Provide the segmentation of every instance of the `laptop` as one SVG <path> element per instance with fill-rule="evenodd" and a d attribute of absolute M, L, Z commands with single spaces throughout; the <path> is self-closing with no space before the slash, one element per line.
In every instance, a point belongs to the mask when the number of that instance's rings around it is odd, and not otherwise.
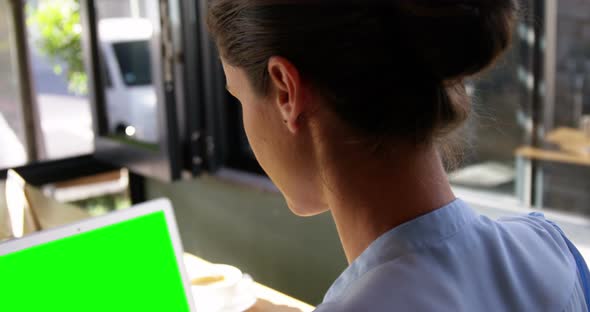
<path fill-rule="evenodd" d="M 118 312 L 141 311 L 196 312 L 188 277 L 183 262 L 183 251 L 171 204 L 167 199 L 159 199 L 121 211 L 62 227 L 37 233 L 0 244 L 0 311 L 35 312 L 39 311 L 56 312 L 84 311 L 88 312 L 101 311 Z"/>

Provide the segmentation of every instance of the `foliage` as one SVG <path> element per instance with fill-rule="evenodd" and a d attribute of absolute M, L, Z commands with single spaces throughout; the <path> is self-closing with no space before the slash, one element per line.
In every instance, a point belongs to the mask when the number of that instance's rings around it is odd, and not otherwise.
<path fill-rule="evenodd" d="M 106 214 L 113 211 L 125 209 L 131 207 L 131 201 L 126 191 L 124 193 L 105 195 L 93 198 L 77 201 L 70 204 L 80 207 L 88 212 L 91 216 L 98 216 Z"/>
<path fill-rule="evenodd" d="M 36 43 L 41 53 L 49 57 L 54 64 L 54 73 L 59 76 L 64 70 L 60 64 L 66 63 L 66 73 L 69 84 L 69 90 L 74 93 L 81 95 L 87 94 L 88 88 L 88 84 L 87 77 L 84 66 L 81 39 L 82 28 L 80 22 L 80 9 L 79 0 L 47 0 L 40 3 L 37 8 L 28 7 L 29 13 L 28 24 L 37 28 L 40 36 Z"/>

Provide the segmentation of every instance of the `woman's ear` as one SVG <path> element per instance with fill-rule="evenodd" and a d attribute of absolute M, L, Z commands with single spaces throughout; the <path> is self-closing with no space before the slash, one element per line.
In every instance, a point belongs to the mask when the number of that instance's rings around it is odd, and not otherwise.
<path fill-rule="evenodd" d="M 305 98 L 305 90 L 299 73 L 296 67 L 288 60 L 282 57 L 270 57 L 268 64 L 268 70 L 270 78 L 270 95 L 272 103 L 277 106 L 278 111 L 280 115 L 276 118 L 281 118 L 285 125 L 291 133 L 295 134 L 299 131 L 303 118 L 300 118 L 307 110 Z"/>

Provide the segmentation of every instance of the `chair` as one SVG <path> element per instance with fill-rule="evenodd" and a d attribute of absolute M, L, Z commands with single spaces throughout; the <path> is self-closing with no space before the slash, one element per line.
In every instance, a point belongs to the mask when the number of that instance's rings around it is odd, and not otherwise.
<path fill-rule="evenodd" d="M 92 217 L 88 213 L 75 206 L 61 203 L 46 196 L 38 189 L 30 185 L 14 170 L 9 170 L 7 175 L 5 196 L 6 198 L 6 206 L 3 210 L 0 205 L 0 239 L 13 238 L 18 238 L 31 233 L 64 225 Z"/>

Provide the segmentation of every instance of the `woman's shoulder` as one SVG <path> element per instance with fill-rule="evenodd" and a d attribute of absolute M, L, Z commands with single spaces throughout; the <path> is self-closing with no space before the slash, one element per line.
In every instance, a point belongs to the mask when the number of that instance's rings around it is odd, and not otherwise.
<path fill-rule="evenodd" d="M 491 238 L 504 245 L 511 247 L 512 254 L 527 256 L 531 259 L 542 257 L 554 257 L 554 263 L 561 263 L 565 266 L 568 264 L 574 266 L 575 264 L 568 246 L 565 240 L 562 230 L 553 222 L 545 218 L 544 214 L 536 212 L 531 214 L 506 217 L 501 218 L 490 224 L 483 224 L 482 228 L 488 230 Z"/>
<path fill-rule="evenodd" d="M 546 218 L 544 214 L 539 212 L 535 212 L 527 214 L 503 217 L 497 220 L 496 223 L 521 235 L 526 234 L 535 235 L 539 235 L 545 238 L 552 237 L 550 238 L 559 242 L 563 242 L 562 233 L 557 224 Z"/>
<path fill-rule="evenodd" d="M 390 311 L 394 308 L 399 311 L 487 311 L 484 307 L 489 307 L 489 311 L 561 311 L 571 299 L 576 280 L 576 268 L 568 249 L 558 229 L 540 214 L 535 214 L 501 219 L 496 221 L 482 217 L 456 235 L 425 248 L 413 251 L 392 259 L 372 269 L 352 283 L 338 299 L 321 306 L 317 311 Z"/>

